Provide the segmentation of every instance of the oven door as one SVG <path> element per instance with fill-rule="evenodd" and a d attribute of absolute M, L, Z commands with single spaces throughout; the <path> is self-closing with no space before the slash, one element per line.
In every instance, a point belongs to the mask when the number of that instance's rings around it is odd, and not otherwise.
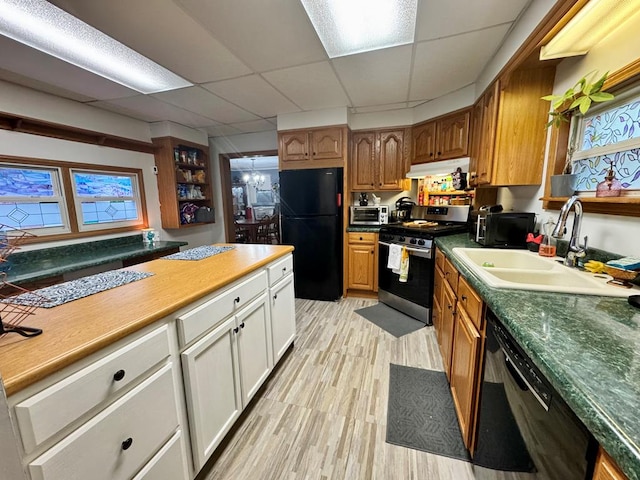
<path fill-rule="evenodd" d="M 406 247 L 409 253 L 409 267 L 408 278 L 406 282 L 399 282 L 399 275 L 387 267 L 389 252 L 389 243 L 379 241 L 379 262 L 378 266 L 379 300 L 429 325 L 431 324 L 431 310 L 433 293 L 434 271 L 434 261 L 432 249 L 421 249 Z"/>

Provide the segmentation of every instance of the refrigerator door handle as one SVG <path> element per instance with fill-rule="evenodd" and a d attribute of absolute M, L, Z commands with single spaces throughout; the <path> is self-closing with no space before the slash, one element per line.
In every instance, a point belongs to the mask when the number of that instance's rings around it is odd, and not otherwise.
<path fill-rule="evenodd" d="M 342 195 L 341 193 L 337 193 L 337 207 L 341 207 L 342 205 Z"/>

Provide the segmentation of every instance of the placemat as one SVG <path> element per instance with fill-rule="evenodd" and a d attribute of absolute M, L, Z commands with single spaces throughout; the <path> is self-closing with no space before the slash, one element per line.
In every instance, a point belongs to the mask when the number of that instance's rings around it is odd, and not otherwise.
<path fill-rule="evenodd" d="M 85 277 L 36 290 L 33 292 L 25 293 L 2 300 L 3 303 L 9 303 L 30 306 L 35 305 L 45 308 L 51 308 L 82 298 L 146 278 L 153 275 L 153 273 L 122 270 L 114 270 Z M 42 303 L 41 297 L 46 297 L 49 301 Z"/>
<path fill-rule="evenodd" d="M 178 260 L 200 260 L 236 248 L 232 246 L 225 246 L 221 247 L 215 246 L 202 246 L 190 249 L 162 257 L 163 259 Z"/>

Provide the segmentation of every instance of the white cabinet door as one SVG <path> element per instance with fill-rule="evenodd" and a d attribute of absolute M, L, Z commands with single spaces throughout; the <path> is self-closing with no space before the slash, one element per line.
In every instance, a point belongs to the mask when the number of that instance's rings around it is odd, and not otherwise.
<path fill-rule="evenodd" d="M 273 362 L 271 351 L 270 327 L 267 306 L 267 294 L 263 295 L 245 309 L 239 312 L 236 316 L 237 327 L 239 328 L 238 337 L 238 344 L 240 373 L 243 403 L 245 407 L 269 375 Z"/>
<path fill-rule="evenodd" d="M 189 478 L 187 465 L 182 443 L 182 433 L 179 429 L 173 436 L 132 480 L 186 480 Z"/>
<path fill-rule="evenodd" d="M 271 321 L 274 363 L 276 364 L 294 340 L 296 332 L 295 313 L 295 305 L 293 275 L 289 276 L 270 289 L 270 299 Z"/>
<path fill-rule="evenodd" d="M 193 456 L 196 471 L 199 471 L 241 413 L 242 409 L 237 349 L 236 348 L 236 317 L 231 317 L 181 354 Z"/>

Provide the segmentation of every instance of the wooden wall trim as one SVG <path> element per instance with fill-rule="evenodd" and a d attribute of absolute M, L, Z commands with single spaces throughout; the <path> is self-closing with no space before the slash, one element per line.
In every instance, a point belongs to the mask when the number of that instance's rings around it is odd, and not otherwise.
<path fill-rule="evenodd" d="M 8 130 L 26 134 L 30 134 L 71 141 L 127 150 L 152 154 L 154 153 L 154 145 L 150 142 L 146 142 L 84 129 L 64 125 L 16 115 L 4 112 L 0 112 L 0 129 Z"/>

